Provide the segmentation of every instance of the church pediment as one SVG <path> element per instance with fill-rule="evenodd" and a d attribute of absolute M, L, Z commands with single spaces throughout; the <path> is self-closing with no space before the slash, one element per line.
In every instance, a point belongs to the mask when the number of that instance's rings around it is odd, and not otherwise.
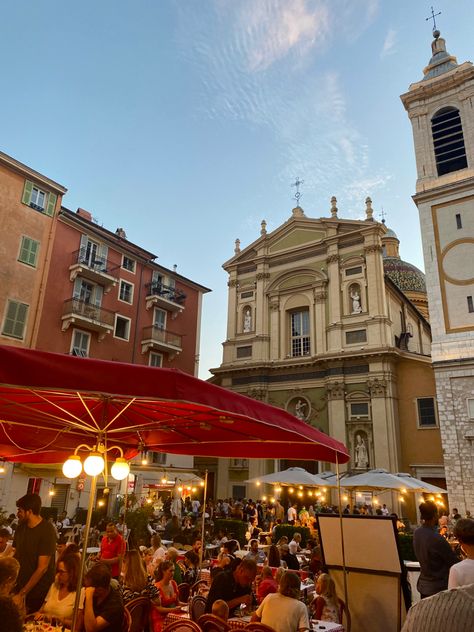
<path fill-rule="evenodd" d="M 280 290 L 289 289 L 303 286 L 307 285 L 311 285 L 315 280 L 315 274 L 306 274 L 302 273 L 304 274 L 295 275 L 282 281 L 278 286 Z"/>
<path fill-rule="evenodd" d="M 322 230 L 318 230 L 302 228 L 295 228 L 285 234 L 278 237 L 269 247 L 269 253 L 274 253 L 309 244 L 312 242 L 319 242 L 325 238 L 325 232 Z"/>

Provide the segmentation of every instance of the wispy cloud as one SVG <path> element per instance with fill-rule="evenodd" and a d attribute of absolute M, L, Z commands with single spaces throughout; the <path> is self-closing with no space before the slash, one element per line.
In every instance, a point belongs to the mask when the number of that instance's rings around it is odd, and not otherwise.
<path fill-rule="evenodd" d="M 394 29 L 390 28 L 387 33 L 383 45 L 382 50 L 380 54 L 381 59 L 382 59 L 396 52 L 396 48 L 397 34 Z"/>

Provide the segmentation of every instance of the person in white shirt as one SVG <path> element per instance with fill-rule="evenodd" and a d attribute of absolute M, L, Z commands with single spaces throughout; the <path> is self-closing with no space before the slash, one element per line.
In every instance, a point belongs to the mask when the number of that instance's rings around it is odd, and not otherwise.
<path fill-rule="evenodd" d="M 15 551 L 12 545 L 9 541 L 11 535 L 6 528 L 0 528 L 0 557 L 9 557 L 13 556 Z"/>
<path fill-rule="evenodd" d="M 293 533 L 293 538 L 289 543 L 288 545 L 290 554 L 294 555 L 298 554 L 296 553 L 301 550 L 301 535 L 298 531 Z"/>
<path fill-rule="evenodd" d="M 265 625 L 269 626 L 276 632 L 304 632 L 309 629 L 308 607 L 300 600 L 300 578 L 298 574 L 292 572 L 286 571 L 280 581 L 278 592 L 269 594 L 265 597 L 252 617 L 251 621 L 261 622 Z"/>
<path fill-rule="evenodd" d="M 474 583 L 474 520 L 469 518 L 460 518 L 457 522 L 454 528 L 454 534 L 460 543 L 462 551 L 466 555 L 466 559 L 450 567 L 448 585 L 448 589 L 469 585 Z"/>
<path fill-rule="evenodd" d="M 383 504 L 381 511 L 382 511 L 382 515 L 387 516 L 390 514 L 389 510 L 386 505 L 387 504 Z"/>
<path fill-rule="evenodd" d="M 297 518 L 297 513 L 296 504 L 292 504 L 288 509 L 287 514 L 287 519 L 289 524 L 294 524 Z"/>

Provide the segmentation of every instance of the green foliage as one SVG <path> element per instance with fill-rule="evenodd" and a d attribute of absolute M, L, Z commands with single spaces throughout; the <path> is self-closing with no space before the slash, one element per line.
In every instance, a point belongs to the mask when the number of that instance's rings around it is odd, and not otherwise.
<path fill-rule="evenodd" d="M 413 547 L 413 534 L 409 533 L 399 533 L 398 536 L 398 542 L 401 556 L 402 560 L 413 561 L 417 561 L 417 559 Z"/>
<path fill-rule="evenodd" d="M 238 540 L 241 546 L 247 543 L 245 535 L 247 531 L 247 523 L 240 520 L 233 519 L 229 518 L 219 518 L 214 520 L 214 532 L 217 533 L 221 529 L 227 532 L 228 539 L 234 539 Z"/>
<path fill-rule="evenodd" d="M 276 527 L 275 534 L 275 541 L 277 542 L 283 536 L 288 537 L 288 540 L 291 541 L 295 532 L 299 532 L 302 536 L 301 545 L 305 547 L 308 539 L 310 538 L 310 532 L 309 528 L 300 526 L 296 526 L 287 524 L 281 524 Z"/>
<path fill-rule="evenodd" d="M 153 507 L 149 506 L 143 506 L 127 512 L 125 518 L 126 523 L 131 532 L 129 544 L 137 547 L 142 544 L 146 544 L 149 540 L 149 534 L 147 527 L 149 521 L 153 514 Z"/>

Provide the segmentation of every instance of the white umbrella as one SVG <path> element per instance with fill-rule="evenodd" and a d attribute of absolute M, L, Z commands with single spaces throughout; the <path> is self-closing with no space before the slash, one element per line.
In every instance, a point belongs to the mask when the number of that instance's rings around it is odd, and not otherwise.
<path fill-rule="evenodd" d="M 335 487 L 336 483 L 328 481 L 317 475 L 309 473 L 304 468 L 293 467 L 285 470 L 262 476 L 246 480 L 247 483 L 271 483 L 285 485 L 300 485 L 324 487 Z"/>
<path fill-rule="evenodd" d="M 416 478 L 407 473 L 398 473 L 394 475 L 398 477 L 405 483 L 406 490 L 411 489 L 417 491 L 436 494 L 447 493 L 447 490 L 431 484 L 424 481 Z"/>
<path fill-rule="evenodd" d="M 417 479 L 406 473 L 400 473 L 392 474 L 383 468 L 370 470 L 366 472 L 345 478 L 341 480 L 341 486 L 349 489 L 370 490 L 399 490 L 414 491 L 434 493 L 446 493 L 446 490 Z"/>

